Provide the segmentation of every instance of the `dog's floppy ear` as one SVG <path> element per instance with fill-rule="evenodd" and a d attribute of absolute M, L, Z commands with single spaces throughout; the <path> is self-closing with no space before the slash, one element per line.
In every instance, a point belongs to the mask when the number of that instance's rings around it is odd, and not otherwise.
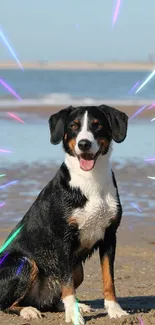
<path fill-rule="evenodd" d="M 100 105 L 102 106 L 99 106 L 100 111 L 106 116 L 110 126 L 112 134 L 112 138 L 115 142 L 120 143 L 124 141 L 126 137 L 127 133 L 128 120 L 128 116 L 124 113 L 112 107 L 104 105 Z"/>
<path fill-rule="evenodd" d="M 63 138 L 64 133 L 64 129 L 65 123 L 66 120 L 73 108 L 72 106 L 69 107 L 64 109 L 60 111 L 59 112 L 52 115 L 51 116 L 49 119 L 49 125 L 51 138 L 50 139 L 51 143 L 56 145 L 57 144 L 61 142 Z"/>

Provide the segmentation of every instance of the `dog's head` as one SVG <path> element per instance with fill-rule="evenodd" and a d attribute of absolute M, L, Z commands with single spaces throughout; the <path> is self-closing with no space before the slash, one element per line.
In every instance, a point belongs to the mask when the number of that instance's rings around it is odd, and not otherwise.
<path fill-rule="evenodd" d="M 65 151 L 70 155 L 75 157 L 79 160 L 80 168 L 86 171 L 93 169 L 96 161 L 100 155 L 106 155 L 109 149 L 110 144 L 112 139 L 113 140 L 118 143 L 123 142 L 126 137 L 127 132 L 127 128 L 128 118 L 126 114 L 114 108 L 104 105 L 103 105 L 96 107 L 98 106 L 77 107 L 75 108 L 71 106 L 58 112 L 50 117 L 49 122 L 51 137 L 51 143 L 55 145 L 63 141 L 63 146 Z"/>

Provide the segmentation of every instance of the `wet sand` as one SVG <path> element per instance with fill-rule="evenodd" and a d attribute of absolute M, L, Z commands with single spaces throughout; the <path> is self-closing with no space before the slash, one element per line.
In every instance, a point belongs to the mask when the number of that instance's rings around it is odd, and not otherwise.
<path fill-rule="evenodd" d="M 125 208 L 121 225 L 118 231 L 118 241 L 115 264 L 115 280 L 117 296 L 120 303 L 129 313 L 129 316 L 116 320 L 110 320 L 106 314 L 103 305 L 102 286 L 101 273 L 98 255 L 97 252 L 85 266 L 85 278 L 83 283 L 78 290 L 77 295 L 80 300 L 89 303 L 92 307 L 97 308 L 97 311 L 85 316 L 86 324 L 103 325 L 132 325 L 140 324 L 139 318 L 141 317 L 145 325 L 155 325 L 155 213 L 154 204 L 155 200 L 154 181 L 147 179 L 147 175 L 154 175 L 155 167 L 153 164 L 145 164 L 141 165 L 137 162 L 128 162 L 124 167 L 114 163 L 113 165 L 124 209 L 128 203 L 127 213 Z M 6 174 L 5 181 L 1 179 L 1 183 L 10 181 L 16 179 L 20 180 L 19 184 L 13 186 L 0 192 L 1 196 L 1 201 L 7 201 L 7 205 L 0 209 L 0 246 L 11 230 L 17 222 L 26 212 L 39 192 L 54 175 L 59 166 L 54 165 L 32 164 L 30 165 L 16 164 L 8 167 L 1 166 Z M 41 324 L 48 325 L 65 325 L 64 317 L 64 313 L 46 313 L 44 319 L 27 322 L 15 315 L 6 315 L 0 311 L 0 324 L 9 325 L 37 325 Z M 23 112 L 35 113 L 41 115 L 47 115 L 61 108 L 59 107 L 26 108 L 21 107 Z M 130 196 L 132 201 L 135 200 L 140 206 L 142 213 L 139 212 L 130 205 Z M 147 110 L 139 116 L 149 118 L 153 117 L 153 110 Z M 127 112 L 130 116 L 136 109 L 136 107 L 122 107 L 122 110 Z"/>

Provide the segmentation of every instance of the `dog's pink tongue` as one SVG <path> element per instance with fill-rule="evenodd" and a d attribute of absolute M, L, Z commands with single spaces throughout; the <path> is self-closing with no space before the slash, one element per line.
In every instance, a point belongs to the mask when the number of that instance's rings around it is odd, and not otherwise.
<path fill-rule="evenodd" d="M 92 169 L 94 166 L 94 162 L 95 164 L 94 160 L 86 160 L 82 158 L 80 158 L 80 165 L 81 169 L 85 170 L 83 171 L 88 171 Z"/>

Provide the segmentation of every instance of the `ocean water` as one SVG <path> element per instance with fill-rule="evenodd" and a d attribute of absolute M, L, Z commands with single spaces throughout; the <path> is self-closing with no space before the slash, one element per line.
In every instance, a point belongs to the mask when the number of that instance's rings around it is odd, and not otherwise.
<path fill-rule="evenodd" d="M 15 105 L 63 105 L 83 103 L 84 104 L 99 104 L 104 102 L 125 103 L 140 103 L 144 104 L 144 101 L 150 103 L 155 99 L 155 95 L 154 91 L 155 87 L 155 77 L 137 94 L 131 93 L 130 91 L 134 85 L 138 82 L 142 83 L 150 73 L 146 71 L 81 71 L 83 70 L 75 71 L 69 71 L 35 70 L 25 70 L 24 72 L 20 70 L 2 70 L 0 72 L 0 77 L 13 88 L 16 92 L 21 97 L 22 101 L 17 102 L 1 84 L 0 87 L 0 107 Z"/>
<path fill-rule="evenodd" d="M 38 117 L 32 114 L 29 115 L 20 113 L 20 117 L 25 121 L 24 125 L 12 119 L 4 119 L 4 113 L 0 113 L 0 136 L 1 142 L 0 149 L 6 149 L 12 151 L 12 153 L 0 153 L 1 166 L 4 166 L 19 163 L 26 163 L 30 164 L 35 163 L 60 163 L 63 161 L 64 155 L 61 144 L 55 146 L 50 144 L 50 133 L 47 119 Z M 128 130 L 128 134 L 126 140 L 120 144 L 113 143 L 112 160 L 123 164 L 129 161 L 139 161 L 144 162 L 145 158 L 155 155 L 155 133 L 155 127 L 154 122 L 150 123 L 150 120 L 141 119 L 137 121 L 136 118 L 136 124 L 134 120 L 129 123 Z"/>

